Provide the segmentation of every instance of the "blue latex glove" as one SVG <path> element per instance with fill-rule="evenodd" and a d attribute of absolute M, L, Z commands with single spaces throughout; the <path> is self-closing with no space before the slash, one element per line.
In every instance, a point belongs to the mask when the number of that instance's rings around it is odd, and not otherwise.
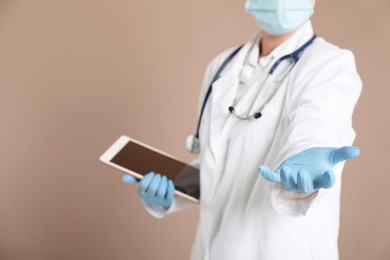
<path fill-rule="evenodd" d="M 167 208 L 171 206 L 174 196 L 175 188 L 173 183 L 170 179 L 169 181 L 166 176 L 162 176 L 153 172 L 149 172 L 139 183 L 138 186 L 138 195 L 147 203 L 153 205 L 158 205 Z M 122 181 L 128 183 L 136 183 L 137 181 L 133 176 L 129 175 L 125 175 L 122 177 Z"/>
<path fill-rule="evenodd" d="M 126 174 L 127 175 L 122 176 L 122 181 L 126 183 L 136 183 L 138 182 L 136 178 L 130 175 Z"/>
<path fill-rule="evenodd" d="M 332 169 L 339 162 L 359 156 L 360 150 L 356 147 L 350 146 L 346 146 L 341 148 L 331 148 L 321 147 L 308 149 L 289 158 L 280 165 L 275 172 L 274 172 L 264 165 L 259 165 L 259 171 L 262 176 L 269 181 L 281 185 L 285 191 L 296 191 L 306 193 L 310 193 L 322 188 L 328 188 L 332 187 L 335 181 L 335 175 Z"/>

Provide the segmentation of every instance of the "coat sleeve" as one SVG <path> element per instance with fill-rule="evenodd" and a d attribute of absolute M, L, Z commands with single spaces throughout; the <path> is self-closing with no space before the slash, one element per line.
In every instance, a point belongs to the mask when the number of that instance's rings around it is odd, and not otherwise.
<path fill-rule="evenodd" d="M 295 75 L 293 79 L 294 84 L 289 96 L 286 100 L 289 111 L 281 121 L 283 131 L 279 131 L 277 141 L 278 142 L 275 161 L 274 170 L 285 160 L 298 153 L 314 147 L 340 147 L 352 144 L 355 137 L 355 133 L 352 127 L 352 113 L 360 95 L 362 84 L 356 69 L 353 53 L 335 47 L 316 52 L 300 64 L 295 65 L 300 73 Z M 271 201 L 275 210 L 281 214 L 295 216 L 305 215 L 310 208 L 332 193 L 331 198 L 339 199 L 341 180 L 341 173 L 344 163 L 339 163 L 333 170 L 336 175 L 336 184 L 330 189 L 322 189 L 310 194 L 284 191 L 279 184 L 271 184 Z"/>

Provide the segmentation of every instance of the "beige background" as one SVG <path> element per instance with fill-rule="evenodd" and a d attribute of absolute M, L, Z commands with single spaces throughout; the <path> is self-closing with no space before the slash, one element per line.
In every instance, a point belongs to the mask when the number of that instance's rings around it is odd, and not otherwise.
<path fill-rule="evenodd" d="M 205 67 L 216 54 L 228 47 L 242 43 L 258 30 L 257 24 L 243 10 L 244 0 L 149 1 L 121 0 L 0 0 L 0 205 L 0 260 L 161 259 L 188 259 L 198 217 L 198 210 L 194 209 L 171 216 L 163 220 L 156 220 L 146 213 L 136 195 L 136 187 L 121 183 L 121 174 L 97 161 L 99 156 L 120 134 L 130 135 L 188 161 L 194 158 L 185 151 L 184 142 L 187 135 L 193 132 L 196 124 L 199 89 Z M 389 108 L 390 87 L 388 82 L 390 58 L 390 4 L 389 0 L 354 1 L 318 0 L 313 21 L 316 32 L 327 40 L 355 52 L 358 68 L 364 83 L 364 89 L 354 115 L 354 125 L 358 135 L 355 144 L 363 150 L 361 156 L 346 165 L 343 177 L 340 247 L 341 259 L 358 259 L 383 260 L 390 259 L 390 208 L 388 187 L 390 180 L 388 170 L 390 137 Z"/>

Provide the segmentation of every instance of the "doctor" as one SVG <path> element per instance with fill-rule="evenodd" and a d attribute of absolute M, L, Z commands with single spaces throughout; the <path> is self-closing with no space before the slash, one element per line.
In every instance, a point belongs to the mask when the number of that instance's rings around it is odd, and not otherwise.
<path fill-rule="evenodd" d="M 245 10 L 253 16 L 262 29 L 242 46 L 232 48 L 221 53 L 208 66 L 202 86 L 200 118 L 197 133 L 187 141 L 191 152 L 199 152 L 201 180 L 200 219 L 192 253 L 192 259 L 235 260 L 239 259 L 252 260 L 338 260 L 338 241 L 341 174 L 345 160 L 358 156 L 359 150 L 351 145 L 355 137 L 351 121 L 353 110 L 361 91 L 361 81 L 355 66 L 354 56 L 350 51 L 339 48 L 315 36 L 310 19 L 313 13 L 314 1 L 306 0 L 246 0 Z M 138 193 L 150 213 L 159 218 L 187 207 L 189 203 L 174 196 L 174 182 L 159 174 L 151 172 L 138 185 Z M 123 181 L 136 182 L 131 176 L 125 175 Z"/>

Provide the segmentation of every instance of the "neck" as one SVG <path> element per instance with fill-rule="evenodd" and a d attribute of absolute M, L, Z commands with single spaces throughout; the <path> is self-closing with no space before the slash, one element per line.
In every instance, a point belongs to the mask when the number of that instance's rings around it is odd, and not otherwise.
<path fill-rule="evenodd" d="M 260 50 L 260 58 L 268 55 L 276 48 L 281 44 L 291 37 L 299 28 L 298 29 L 282 35 L 271 35 L 265 32 L 263 32 L 259 46 Z"/>

